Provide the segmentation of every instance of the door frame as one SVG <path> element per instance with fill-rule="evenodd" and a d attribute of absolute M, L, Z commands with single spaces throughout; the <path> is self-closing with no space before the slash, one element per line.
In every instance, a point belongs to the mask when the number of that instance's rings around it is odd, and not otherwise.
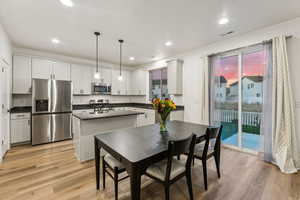
<path fill-rule="evenodd" d="M 242 107 L 243 93 L 242 88 L 243 68 L 243 55 L 263 50 L 263 45 L 254 45 L 256 46 L 247 47 L 242 49 L 230 51 L 220 55 L 221 58 L 236 56 L 238 60 L 238 68 L 237 66 L 238 73 L 237 71 L 238 77 L 238 123 L 237 142 L 237 146 L 226 144 L 221 144 L 226 147 L 248 153 L 258 155 L 259 152 L 252 149 L 250 149 L 243 147 L 242 142 L 242 133 L 243 135 L 242 128 Z"/>

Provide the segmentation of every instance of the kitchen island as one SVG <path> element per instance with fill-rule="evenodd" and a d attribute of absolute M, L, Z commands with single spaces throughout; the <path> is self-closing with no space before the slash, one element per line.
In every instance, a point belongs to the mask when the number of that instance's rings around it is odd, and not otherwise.
<path fill-rule="evenodd" d="M 73 141 L 75 150 L 75 154 L 78 160 L 82 162 L 89 160 L 94 159 L 94 135 L 99 135 L 97 134 L 105 133 L 120 129 L 137 127 L 137 121 L 138 115 L 144 114 L 143 112 L 133 111 L 128 110 L 118 111 L 111 110 L 106 112 L 101 113 L 89 112 L 73 112 L 73 125 L 72 123 L 73 131 Z"/>

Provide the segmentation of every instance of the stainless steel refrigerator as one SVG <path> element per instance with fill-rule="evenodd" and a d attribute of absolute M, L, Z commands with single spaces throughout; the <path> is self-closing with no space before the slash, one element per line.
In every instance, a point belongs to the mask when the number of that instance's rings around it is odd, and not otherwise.
<path fill-rule="evenodd" d="M 32 84 L 32 145 L 54 142 L 73 138 L 72 137 L 71 129 L 72 107 L 72 81 L 66 81 L 42 79 L 33 79 Z"/>

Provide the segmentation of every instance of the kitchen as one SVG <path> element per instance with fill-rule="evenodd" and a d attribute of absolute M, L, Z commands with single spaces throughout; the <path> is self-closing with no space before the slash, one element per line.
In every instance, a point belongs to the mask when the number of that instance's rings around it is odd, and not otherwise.
<path fill-rule="evenodd" d="M 300 139 L 299 135 L 300 103 L 299 72 L 299 47 L 300 3 L 294 0 L 280 1 L 194 1 L 188 2 L 167 0 L 162 2 L 150 1 L 56 0 L 34 1 L 2 0 L 0 6 L 0 198 L 9 200 L 70 199 L 176 199 L 299 199 Z"/>

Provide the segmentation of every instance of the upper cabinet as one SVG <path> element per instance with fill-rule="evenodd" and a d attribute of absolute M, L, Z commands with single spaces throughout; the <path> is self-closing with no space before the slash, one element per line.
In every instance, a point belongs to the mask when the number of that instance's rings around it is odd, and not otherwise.
<path fill-rule="evenodd" d="M 37 58 L 33 58 L 32 61 L 32 78 L 47 79 L 66 80 L 70 80 L 70 64 L 65 63 L 61 62 L 55 62 L 47 60 Z"/>
<path fill-rule="evenodd" d="M 171 60 L 167 62 L 168 78 L 168 93 L 172 95 L 182 95 L 183 93 L 183 62 L 182 60 L 174 59 L 176 60 Z"/>
<path fill-rule="evenodd" d="M 148 72 L 144 70 L 135 70 L 130 72 L 129 86 L 128 89 L 129 95 L 146 95 L 146 86 L 147 74 Z"/>
<path fill-rule="evenodd" d="M 32 78 L 45 79 L 51 79 L 52 77 L 52 62 L 48 60 L 39 59 L 37 58 L 33 58 L 32 61 Z"/>
<path fill-rule="evenodd" d="M 56 80 L 71 80 L 71 69 L 70 64 L 61 62 L 53 62 L 52 69 L 52 73 L 53 77 L 52 78 Z"/>
<path fill-rule="evenodd" d="M 13 57 L 13 94 L 30 94 L 31 92 L 31 57 L 23 56 L 19 56 L 17 55 Z"/>
<path fill-rule="evenodd" d="M 107 67 L 102 67 L 99 69 L 100 75 L 100 80 L 98 79 L 94 79 L 94 75 L 92 78 L 93 82 L 97 82 L 109 84 L 112 84 L 112 69 Z M 93 75 L 96 71 L 96 67 L 91 68 L 93 69 L 92 72 L 94 73 L 92 73 Z"/>
<path fill-rule="evenodd" d="M 125 70 L 122 71 L 122 80 L 119 80 L 118 76 L 119 78 L 120 73 L 118 69 L 112 69 L 112 95 L 127 95 L 127 84 L 128 86 L 127 80 L 127 76 L 128 72 Z"/>
<path fill-rule="evenodd" d="M 73 83 L 73 94 L 76 95 L 90 95 L 91 93 L 91 89 L 92 75 L 92 71 L 91 67 L 82 65 L 74 64 L 72 64 L 71 71 L 71 79 Z"/>

